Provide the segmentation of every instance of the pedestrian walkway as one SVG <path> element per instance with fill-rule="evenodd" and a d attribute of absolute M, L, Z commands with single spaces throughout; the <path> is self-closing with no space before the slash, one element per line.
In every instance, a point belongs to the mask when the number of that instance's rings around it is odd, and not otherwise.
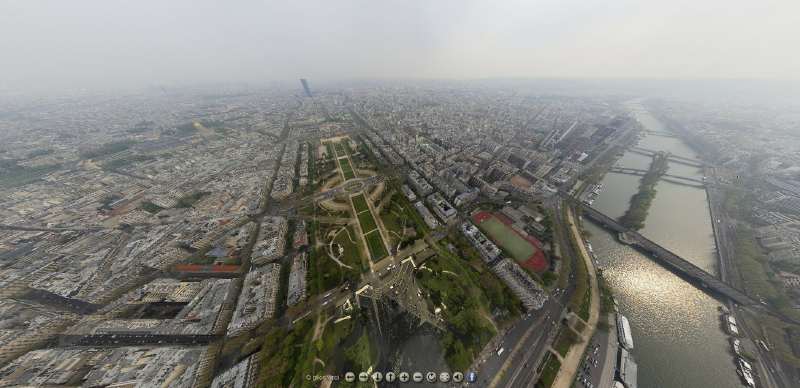
<path fill-rule="evenodd" d="M 573 216 L 573 212 L 569 211 L 567 217 L 567 222 L 569 222 L 571 232 L 576 240 L 580 255 L 586 266 L 589 277 L 591 297 L 590 304 L 589 319 L 583 333 L 583 338 L 592 338 L 596 329 L 599 318 L 599 312 L 600 308 L 599 299 L 599 288 L 595 270 L 591 259 L 583 243 L 582 237 Z M 559 370 L 553 383 L 552 387 L 557 388 L 568 388 L 572 386 L 575 377 L 582 360 L 582 357 L 590 341 L 582 341 L 572 346 L 568 352 Z"/>
<path fill-rule="evenodd" d="M 547 349 L 553 356 L 557 358 L 560 363 L 563 363 L 563 359 L 561 355 L 554 349 L 550 346 L 548 346 Z"/>

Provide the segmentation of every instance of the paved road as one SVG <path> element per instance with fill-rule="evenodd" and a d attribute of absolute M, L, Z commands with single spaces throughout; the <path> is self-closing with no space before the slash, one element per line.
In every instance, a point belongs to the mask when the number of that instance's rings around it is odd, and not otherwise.
<path fill-rule="evenodd" d="M 543 315 L 534 329 L 535 334 L 530 336 L 526 342 L 521 345 L 522 351 L 518 352 L 511 360 L 512 367 L 507 370 L 497 387 L 508 388 L 527 386 L 532 386 L 538 378 L 537 369 L 549 346 L 551 346 L 560 326 L 561 315 L 569 298 L 563 293 L 557 297 L 551 298 L 542 309 Z"/>
<path fill-rule="evenodd" d="M 541 309 L 525 315 L 511 328 L 503 336 L 499 346 L 505 348 L 504 354 L 498 356 L 495 352 L 480 362 L 478 370 L 479 385 L 488 386 L 505 365 L 505 371 L 502 377 L 494 380 L 496 387 L 532 386 L 538 377 L 536 371 L 543 356 L 560 326 L 558 322 L 575 288 L 574 275 L 568 278 L 566 290 L 559 290 L 556 295 L 552 295 Z M 568 240 L 562 239 L 560 243 L 563 260 L 571 260 L 573 269 L 575 255 Z M 560 204 L 554 201 L 551 205 L 554 213 L 558 215 L 553 225 L 562 226 L 562 235 L 566 236 L 567 230 L 564 223 L 560 221 Z"/>
<path fill-rule="evenodd" d="M 504 352 L 499 357 L 495 351 L 479 362 L 478 373 L 480 386 L 487 386 L 508 362 L 506 373 L 497 383 L 497 387 L 513 386 L 508 384 L 510 378 L 520 370 L 525 369 L 535 370 L 539 363 L 529 362 L 535 360 L 544 353 L 549 342 L 541 340 L 550 337 L 551 332 L 555 333 L 553 321 L 558 323 L 563 307 L 563 297 L 550 298 L 540 310 L 534 311 L 522 316 L 503 336 L 498 347 L 504 348 Z M 515 353 L 514 348 L 520 349 Z M 521 381 L 520 375 L 516 379 Z"/>

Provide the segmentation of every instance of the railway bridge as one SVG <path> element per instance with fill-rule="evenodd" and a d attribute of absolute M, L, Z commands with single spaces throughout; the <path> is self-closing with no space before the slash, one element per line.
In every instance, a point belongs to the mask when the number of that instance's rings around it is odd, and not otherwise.
<path fill-rule="evenodd" d="M 704 187 L 707 182 L 703 179 L 666 173 L 662 175 L 662 180 L 669 181 L 674 183 L 685 184 L 693 186 Z M 624 167 L 612 167 L 609 172 L 640 176 L 644 176 L 647 172 L 647 170 Z"/>

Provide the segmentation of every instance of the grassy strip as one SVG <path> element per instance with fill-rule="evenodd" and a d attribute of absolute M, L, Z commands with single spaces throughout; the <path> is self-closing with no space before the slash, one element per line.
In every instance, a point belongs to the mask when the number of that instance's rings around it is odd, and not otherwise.
<path fill-rule="evenodd" d="M 342 172 L 345 180 L 347 180 L 355 178 L 355 175 L 352 167 L 349 161 L 349 159 L 345 158 L 343 158 L 339 160 Z"/>
<path fill-rule="evenodd" d="M 329 142 L 327 143 L 325 143 L 326 151 L 326 157 L 327 159 L 331 159 L 335 158 L 335 155 L 332 144 Z"/>
<path fill-rule="evenodd" d="M 365 198 L 363 194 L 359 194 L 359 195 L 353 197 L 352 199 L 354 208 L 355 208 L 356 213 L 360 213 L 369 209 L 368 205 Z"/>
<path fill-rule="evenodd" d="M 641 179 L 639 185 L 638 192 L 631 197 L 629 203 L 629 208 L 619 220 L 621 224 L 628 228 L 637 230 L 643 228 L 645 220 L 652 202 L 656 194 L 655 187 L 662 175 L 665 174 L 668 168 L 668 154 L 660 153 L 654 156 L 647 173 Z"/>
<path fill-rule="evenodd" d="M 346 151 L 341 142 L 335 142 L 334 145 L 337 155 L 337 157 L 341 157 L 346 156 L 348 155 Z"/>
<path fill-rule="evenodd" d="M 377 225 L 370 211 L 365 212 L 359 213 L 357 217 L 362 230 L 364 234 L 366 234 L 372 231 L 377 229 Z"/>
<path fill-rule="evenodd" d="M 584 320 L 588 320 L 589 316 L 589 306 L 591 297 L 589 287 L 588 270 L 583 259 L 575 257 L 576 266 L 575 270 L 576 282 L 576 287 L 574 292 L 570 299 L 569 306 L 571 310 L 577 314 Z M 575 238 L 571 233 L 566 237 L 576 255 L 581 251 Z M 567 212 L 571 211 L 565 205 L 563 211 L 564 220 L 567 220 Z M 568 229 L 572 225 L 566 225 Z"/>
<path fill-rule="evenodd" d="M 554 348 L 563 358 L 567 353 L 572 345 L 578 342 L 578 338 L 574 331 L 568 328 L 564 328 L 559 334 L 558 339 L 555 341 Z"/>
<path fill-rule="evenodd" d="M 373 261 L 378 260 L 388 255 L 381 236 L 378 231 L 375 231 L 364 236 L 367 242 L 368 248 L 372 257 Z"/>
<path fill-rule="evenodd" d="M 598 329 L 606 331 L 609 329 L 609 324 L 607 321 L 608 314 L 614 312 L 614 302 L 612 290 L 606 281 L 601 271 L 598 271 L 597 277 L 600 294 L 600 320 L 598 324 Z"/>
<path fill-rule="evenodd" d="M 568 257 L 557 257 L 560 261 L 558 277 L 558 287 L 564 289 L 567 287 L 570 275 L 572 272 L 572 267 L 574 258 Z M 567 237 L 562 235 L 561 228 L 551 228 L 553 234 L 552 241 L 553 247 L 558 247 L 561 241 Z M 552 211 L 548 210 L 551 219 L 554 218 Z M 564 252 L 560 252 L 560 256 L 564 256 Z"/>
<path fill-rule="evenodd" d="M 544 388 L 551 387 L 560 368 L 561 364 L 559 360 L 551 355 L 548 355 L 544 364 L 543 369 L 541 375 L 539 379 L 535 385 L 536 388 Z"/>

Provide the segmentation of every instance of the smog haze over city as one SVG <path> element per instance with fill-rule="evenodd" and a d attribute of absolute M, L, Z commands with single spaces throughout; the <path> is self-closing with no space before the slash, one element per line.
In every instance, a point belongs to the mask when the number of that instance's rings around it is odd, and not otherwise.
<path fill-rule="evenodd" d="M 352 387 L 625 388 L 800 387 L 800 3 L 793 1 L 373 1 L 5 1 L 0 7 L 0 386 L 71 387 Z"/>

